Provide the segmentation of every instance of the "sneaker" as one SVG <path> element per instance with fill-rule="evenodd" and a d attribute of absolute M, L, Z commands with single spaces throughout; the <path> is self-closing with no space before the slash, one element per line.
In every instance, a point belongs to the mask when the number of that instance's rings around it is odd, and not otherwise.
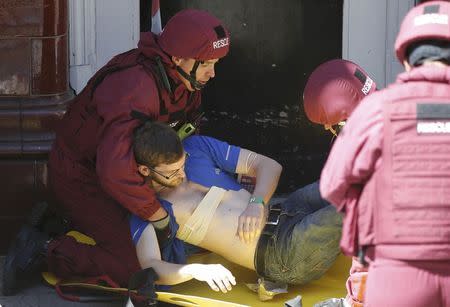
<path fill-rule="evenodd" d="M 3 287 L 2 291 L 5 296 L 13 295 L 17 289 L 19 278 L 25 280 L 26 276 L 34 272 L 35 272 L 45 264 L 45 257 L 50 237 L 46 234 L 38 231 L 36 228 L 26 224 L 20 230 L 10 247 L 6 256 L 3 267 Z"/>

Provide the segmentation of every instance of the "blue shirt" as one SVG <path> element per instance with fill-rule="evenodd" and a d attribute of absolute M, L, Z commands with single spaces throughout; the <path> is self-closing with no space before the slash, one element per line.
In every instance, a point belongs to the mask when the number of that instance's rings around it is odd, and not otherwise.
<path fill-rule="evenodd" d="M 185 170 L 188 180 L 192 181 L 207 187 L 215 186 L 223 188 L 227 190 L 237 190 L 241 189 L 241 185 L 236 180 L 236 170 L 240 148 L 229 144 L 211 137 L 195 135 L 187 138 L 183 142 L 184 148 L 188 155 L 185 165 Z"/>

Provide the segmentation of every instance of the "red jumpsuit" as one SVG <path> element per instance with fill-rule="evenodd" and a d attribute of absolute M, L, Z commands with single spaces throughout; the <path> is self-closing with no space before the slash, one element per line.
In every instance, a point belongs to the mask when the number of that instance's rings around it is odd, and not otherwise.
<path fill-rule="evenodd" d="M 368 254 L 372 260 L 369 267 L 365 306 L 450 306 L 450 174 L 449 170 L 450 158 L 450 67 L 422 66 L 400 75 L 395 84 L 364 99 L 351 116 L 344 129 L 334 145 L 321 175 L 320 188 L 323 197 L 346 213 L 341 243 L 344 252 L 355 254 L 357 247 L 366 246 Z"/>
<path fill-rule="evenodd" d="M 49 157 L 49 182 L 58 204 L 69 221 L 72 229 L 79 231 L 93 238 L 98 243 L 94 246 L 79 244 L 71 237 L 64 236 L 51 242 L 47 255 L 49 270 L 61 277 L 78 276 L 96 276 L 106 274 L 119 284 L 125 286 L 131 274 L 141 269 L 136 254 L 135 247 L 132 243 L 127 213 L 131 212 L 146 220 L 161 207 L 154 191 L 145 184 L 138 172 L 132 149 L 132 132 L 141 122 L 131 116 L 131 111 L 139 111 L 157 120 L 176 124 L 180 124 L 193 116 L 200 104 L 200 92 L 189 92 L 179 79 L 172 61 L 158 46 L 157 37 L 147 32 L 141 38 L 138 48 L 116 56 L 109 63 L 93 76 L 83 91 L 73 100 L 56 131 L 56 139 Z M 170 88 L 163 80 L 162 73 L 155 60 L 158 56 L 169 79 Z"/>

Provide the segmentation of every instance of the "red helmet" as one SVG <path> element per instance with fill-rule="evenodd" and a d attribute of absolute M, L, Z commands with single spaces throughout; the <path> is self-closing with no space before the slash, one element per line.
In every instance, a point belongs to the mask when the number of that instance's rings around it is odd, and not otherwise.
<path fill-rule="evenodd" d="M 167 23 L 159 37 L 158 42 L 161 48 L 170 55 L 182 58 L 192 58 L 199 61 L 204 61 L 223 57 L 228 53 L 230 44 L 230 38 L 228 30 L 222 24 L 220 20 L 207 12 L 193 9 L 187 9 L 176 13 Z"/>
<path fill-rule="evenodd" d="M 361 67 L 350 61 L 340 59 L 336 59 L 324 63 L 319 66 L 313 71 L 308 80 L 303 93 L 303 103 L 305 112 L 310 121 L 325 125 L 334 125 L 348 118 L 354 109 L 365 96 L 376 90 L 376 84 Z"/>
<path fill-rule="evenodd" d="M 413 43 L 425 40 L 439 40 L 450 41 L 450 26 L 449 21 L 450 17 L 450 2 L 446 1 L 429 1 L 422 4 L 411 9 L 405 17 L 401 25 L 400 30 L 395 43 L 395 49 L 397 57 L 402 64 L 405 59 L 406 49 Z"/>

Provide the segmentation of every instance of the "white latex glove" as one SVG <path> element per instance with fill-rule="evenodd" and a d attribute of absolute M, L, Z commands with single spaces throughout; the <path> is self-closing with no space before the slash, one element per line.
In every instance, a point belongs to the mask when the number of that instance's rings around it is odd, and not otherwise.
<path fill-rule="evenodd" d="M 224 294 L 232 289 L 232 285 L 236 285 L 236 281 L 235 278 L 229 270 L 219 264 L 190 264 L 185 267 L 185 272 L 191 275 L 195 279 L 207 282 L 211 289 L 215 291 L 222 291 Z"/>

